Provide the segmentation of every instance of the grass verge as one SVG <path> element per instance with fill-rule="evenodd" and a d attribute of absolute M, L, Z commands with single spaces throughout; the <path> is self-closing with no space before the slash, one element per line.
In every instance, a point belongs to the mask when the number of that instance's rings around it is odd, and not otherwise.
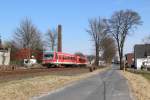
<path fill-rule="evenodd" d="M 131 72 L 132 73 L 141 75 L 150 81 L 150 71 L 140 70 L 128 69 L 127 71 Z"/>
<path fill-rule="evenodd" d="M 145 76 L 144 77 L 150 81 L 150 74 L 145 74 L 147 73 L 141 75 Z"/>
<path fill-rule="evenodd" d="M 12 81 L 4 83 L 1 83 L 0 86 L 0 100 L 29 100 L 31 97 L 39 95 L 43 93 L 45 93 L 56 89 L 64 86 L 65 85 L 78 80 L 85 78 L 98 73 L 101 71 L 107 70 L 105 69 L 100 69 L 91 73 L 73 76 L 60 76 L 54 75 L 40 76 L 32 78 L 17 80 Z"/>
<path fill-rule="evenodd" d="M 150 76 L 149 77 L 150 74 L 146 73 L 141 73 L 137 72 L 139 73 L 135 72 L 137 73 L 127 72 L 128 71 L 124 72 L 122 70 L 121 74 L 122 72 L 122 75 L 124 75 L 128 81 L 130 86 L 131 86 L 132 90 L 133 93 L 136 99 L 137 100 L 150 100 L 150 93 L 149 95 L 150 91 L 150 81 L 148 80 Z"/>

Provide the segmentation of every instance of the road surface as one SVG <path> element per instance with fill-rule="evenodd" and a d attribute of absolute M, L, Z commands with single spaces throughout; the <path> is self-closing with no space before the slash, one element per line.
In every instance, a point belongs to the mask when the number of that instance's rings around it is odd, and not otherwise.
<path fill-rule="evenodd" d="M 36 100 L 132 100 L 130 96 L 129 89 L 127 84 L 127 80 L 117 71 L 114 65 L 111 69 L 88 78 L 77 82 L 73 84 L 61 89 L 54 92 L 50 93 L 47 95 L 41 97 L 37 97 Z"/>

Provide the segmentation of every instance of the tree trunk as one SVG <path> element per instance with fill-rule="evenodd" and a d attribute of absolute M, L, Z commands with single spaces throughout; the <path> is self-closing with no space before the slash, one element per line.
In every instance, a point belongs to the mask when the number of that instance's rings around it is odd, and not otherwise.
<path fill-rule="evenodd" d="M 96 48 L 96 54 L 95 65 L 98 66 L 99 64 L 99 49 L 97 45 Z"/>
<path fill-rule="evenodd" d="M 123 70 L 123 66 L 122 61 L 123 54 L 121 50 L 120 55 L 120 70 Z"/>
<path fill-rule="evenodd" d="M 123 70 L 122 63 L 122 57 L 120 57 L 120 70 Z"/>
<path fill-rule="evenodd" d="M 120 64 L 120 70 L 124 69 L 122 67 L 122 60 L 123 54 L 123 50 L 120 46 L 118 41 L 120 40 L 117 40 L 118 50 L 119 54 L 119 58 L 120 62 L 119 60 Z"/>

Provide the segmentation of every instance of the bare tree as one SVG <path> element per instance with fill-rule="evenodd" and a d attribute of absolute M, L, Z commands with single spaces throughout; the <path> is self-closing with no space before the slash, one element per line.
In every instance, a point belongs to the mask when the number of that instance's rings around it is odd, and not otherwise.
<path fill-rule="evenodd" d="M 34 50 L 41 50 L 39 51 L 43 50 L 43 42 L 41 38 L 41 34 L 38 30 L 35 25 L 33 25 L 30 19 L 26 18 L 27 19 L 22 20 L 19 27 L 18 27 L 14 33 L 14 40 L 13 40 L 15 43 L 17 48 L 28 48 L 30 50 L 27 57 L 29 60 L 31 56 L 31 49 Z"/>
<path fill-rule="evenodd" d="M 18 49 L 16 46 L 15 42 L 11 40 L 9 41 L 4 41 L 3 46 L 5 48 L 11 48 L 11 51 L 17 51 Z"/>
<path fill-rule="evenodd" d="M 22 20 L 22 22 L 21 22 L 19 27 L 18 27 L 14 33 L 14 40 L 18 47 L 19 48 L 31 48 L 35 50 L 42 50 L 43 48 L 43 43 L 41 38 L 41 34 L 38 30 L 35 25 L 33 25 L 30 19 L 26 18 L 27 19 Z"/>
<path fill-rule="evenodd" d="M 122 69 L 122 65 L 123 51 L 124 43 L 126 39 L 127 35 L 129 35 L 129 32 L 130 34 L 132 30 L 133 32 L 133 28 L 134 29 L 139 25 L 142 23 L 141 20 L 141 18 L 137 12 L 130 10 L 122 10 L 114 13 L 109 21 L 110 23 L 110 31 L 113 36 L 115 39 L 116 40 L 119 54 L 120 62 L 120 69 Z"/>
<path fill-rule="evenodd" d="M 84 54 L 80 52 L 76 52 L 75 55 L 78 56 L 85 57 L 85 55 Z"/>
<path fill-rule="evenodd" d="M 51 31 L 49 28 L 47 32 L 48 39 L 46 40 L 48 40 L 47 43 L 49 47 L 50 45 L 51 50 L 54 51 L 55 51 L 55 50 L 57 46 L 57 31 L 55 30 Z"/>
<path fill-rule="evenodd" d="M 104 59 L 106 63 L 111 63 L 112 60 L 116 53 L 116 45 L 114 39 L 112 37 L 108 36 L 109 37 L 106 37 L 102 43 L 103 53 L 103 59 Z"/>
<path fill-rule="evenodd" d="M 11 53 L 10 57 L 11 61 L 14 61 L 15 59 L 14 55 L 18 50 L 19 48 L 16 47 L 16 43 L 15 42 L 10 40 L 11 41 L 4 41 L 4 45 L 3 43 L 4 48 L 11 48 Z"/>
<path fill-rule="evenodd" d="M 95 56 L 93 55 L 88 55 L 87 58 L 90 65 L 94 64 L 93 63 L 92 61 L 94 60 Z"/>
<path fill-rule="evenodd" d="M 101 49 L 101 44 L 103 40 L 104 40 L 106 36 L 108 31 L 108 27 L 107 20 L 105 19 L 98 18 L 97 20 L 96 18 L 94 19 L 89 20 L 89 29 L 87 31 L 90 35 L 94 43 L 95 49 L 95 58 L 96 56 L 95 61 L 95 65 L 98 66 L 99 64 L 99 53 Z"/>
<path fill-rule="evenodd" d="M 146 36 L 145 39 L 144 37 L 142 41 L 146 44 L 150 44 L 150 35 L 148 36 Z"/>

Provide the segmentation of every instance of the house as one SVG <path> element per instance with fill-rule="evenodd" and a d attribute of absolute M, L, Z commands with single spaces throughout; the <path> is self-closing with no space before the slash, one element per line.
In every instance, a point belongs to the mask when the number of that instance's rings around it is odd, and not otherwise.
<path fill-rule="evenodd" d="M 11 49 L 9 48 L 4 48 L 2 44 L 2 40 L 0 35 L 0 65 L 9 65 L 10 61 L 10 53 Z"/>
<path fill-rule="evenodd" d="M 42 55 L 43 55 L 41 51 L 34 50 L 27 48 L 23 48 L 17 51 L 12 55 L 15 59 L 15 60 L 22 61 L 25 59 L 33 58 L 32 57 L 33 55 L 36 60 L 37 58 L 37 61 L 41 61 L 42 59 Z"/>
<path fill-rule="evenodd" d="M 125 59 L 128 67 L 131 67 L 134 63 L 134 53 L 128 53 L 126 54 L 125 55 Z"/>
<path fill-rule="evenodd" d="M 9 65 L 10 61 L 10 51 L 11 49 L 10 48 L 4 49 L 5 48 L 0 48 L 0 65 Z"/>
<path fill-rule="evenodd" d="M 150 44 L 137 44 L 139 45 L 135 45 L 134 48 L 134 56 L 135 62 L 135 66 L 137 69 L 141 69 L 141 67 L 144 63 L 145 62 L 150 60 L 150 56 L 149 58 L 150 54 Z"/>

